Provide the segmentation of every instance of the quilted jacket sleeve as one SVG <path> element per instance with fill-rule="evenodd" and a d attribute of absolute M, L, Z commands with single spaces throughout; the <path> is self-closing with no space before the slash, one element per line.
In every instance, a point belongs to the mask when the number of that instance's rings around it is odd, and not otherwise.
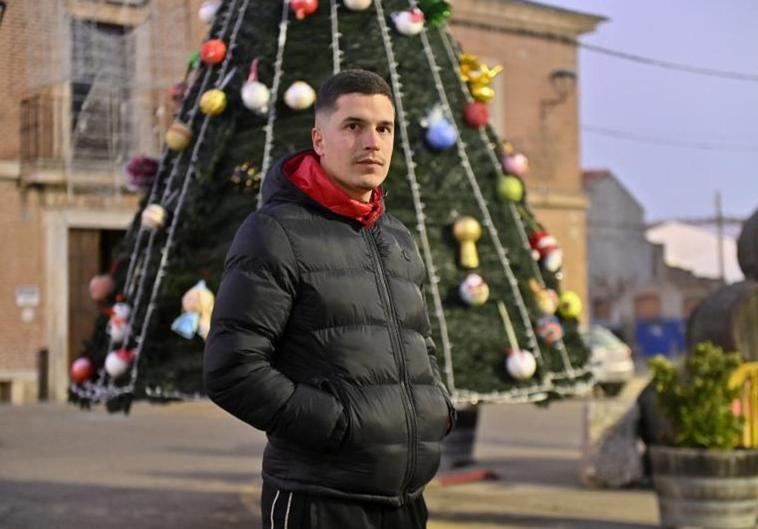
<path fill-rule="evenodd" d="M 275 348 L 287 324 L 295 295 L 298 274 L 295 258 L 286 233 L 276 219 L 259 212 L 249 216 L 238 231 L 226 259 L 224 275 L 217 296 L 204 355 L 204 376 L 207 394 L 216 404 L 241 420 L 271 435 L 304 445 L 312 449 L 325 449 L 338 444 L 344 432 L 343 407 L 334 396 L 310 385 L 295 382 L 272 366 L 272 358 L 276 353 Z"/>

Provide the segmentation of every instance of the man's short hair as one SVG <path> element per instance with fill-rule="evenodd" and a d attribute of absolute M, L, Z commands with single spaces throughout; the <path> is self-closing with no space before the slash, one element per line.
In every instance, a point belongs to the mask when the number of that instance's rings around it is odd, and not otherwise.
<path fill-rule="evenodd" d="M 343 95 L 356 93 L 367 95 L 374 95 L 378 94 L 386 96 L 394 106 L 391 89 L 385 80 L 374 72 L 358 69 L 343 71 L 333 76 L 321 85 L 318 91 L 315 107 L 315 113 L 324 112 L 331 112 L 335 110 L 338 98 Z"/>

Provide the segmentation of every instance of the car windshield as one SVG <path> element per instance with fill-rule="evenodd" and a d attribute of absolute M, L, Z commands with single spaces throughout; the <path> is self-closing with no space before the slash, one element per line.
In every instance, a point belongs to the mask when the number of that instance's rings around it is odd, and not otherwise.
<path fill-rule="evenodd" d="M 592 326 L 588 332 L 584 333 L 584 337 L 588 344 L 592 347 L 596 346 L 608 348 L 617 347 L 621 342 L 612 332 L 602 327 Z"/>

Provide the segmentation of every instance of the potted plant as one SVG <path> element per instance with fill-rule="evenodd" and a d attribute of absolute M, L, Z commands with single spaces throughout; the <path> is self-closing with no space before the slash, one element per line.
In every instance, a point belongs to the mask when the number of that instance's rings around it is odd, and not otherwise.
<path fill-rule="evenodd" d="M 666 444 L 650 446 L 653 479 L 657 493 L 662 527 L 741 528 L 755 528 L 757 502 L 756 497 L 758 478 L 758 450 L 739 448 L 744 421 L 739 406 L 743 388 L 733 376 L 742 363 L 738 353 L 726 353 L 719 347 L 710 343 L 704 343 L 696 346 L 679 370 L 662 356 L 651 360 L 652 379 L 660 410 L 669 423 L 671 433 L 665 438 Z"/>

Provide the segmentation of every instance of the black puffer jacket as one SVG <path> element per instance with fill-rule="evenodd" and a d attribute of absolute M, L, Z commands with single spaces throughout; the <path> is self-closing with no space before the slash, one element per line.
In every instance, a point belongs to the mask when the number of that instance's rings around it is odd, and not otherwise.
<path fill-rule="evenodd" d="M 454 412 L 440 378 L 422 292 L 424 267 L 410 232 L 396 219 L 385 213 L 372 228 L 364 228 L 356 221 L 334 214 L 311 199 L 281 174 L 282 160 L 269 171 L 263 188 L 263 206 L 241 225 L 227 257 L 225 273 L 217 297 L 205 353 L 205 383 L 210 398 L 238 418 L 267 433 L 269 441 L 264 454 L 263 477 L 276 488 L 400 505 L 419 495 L 438 469 L 441 442 Z"/>

